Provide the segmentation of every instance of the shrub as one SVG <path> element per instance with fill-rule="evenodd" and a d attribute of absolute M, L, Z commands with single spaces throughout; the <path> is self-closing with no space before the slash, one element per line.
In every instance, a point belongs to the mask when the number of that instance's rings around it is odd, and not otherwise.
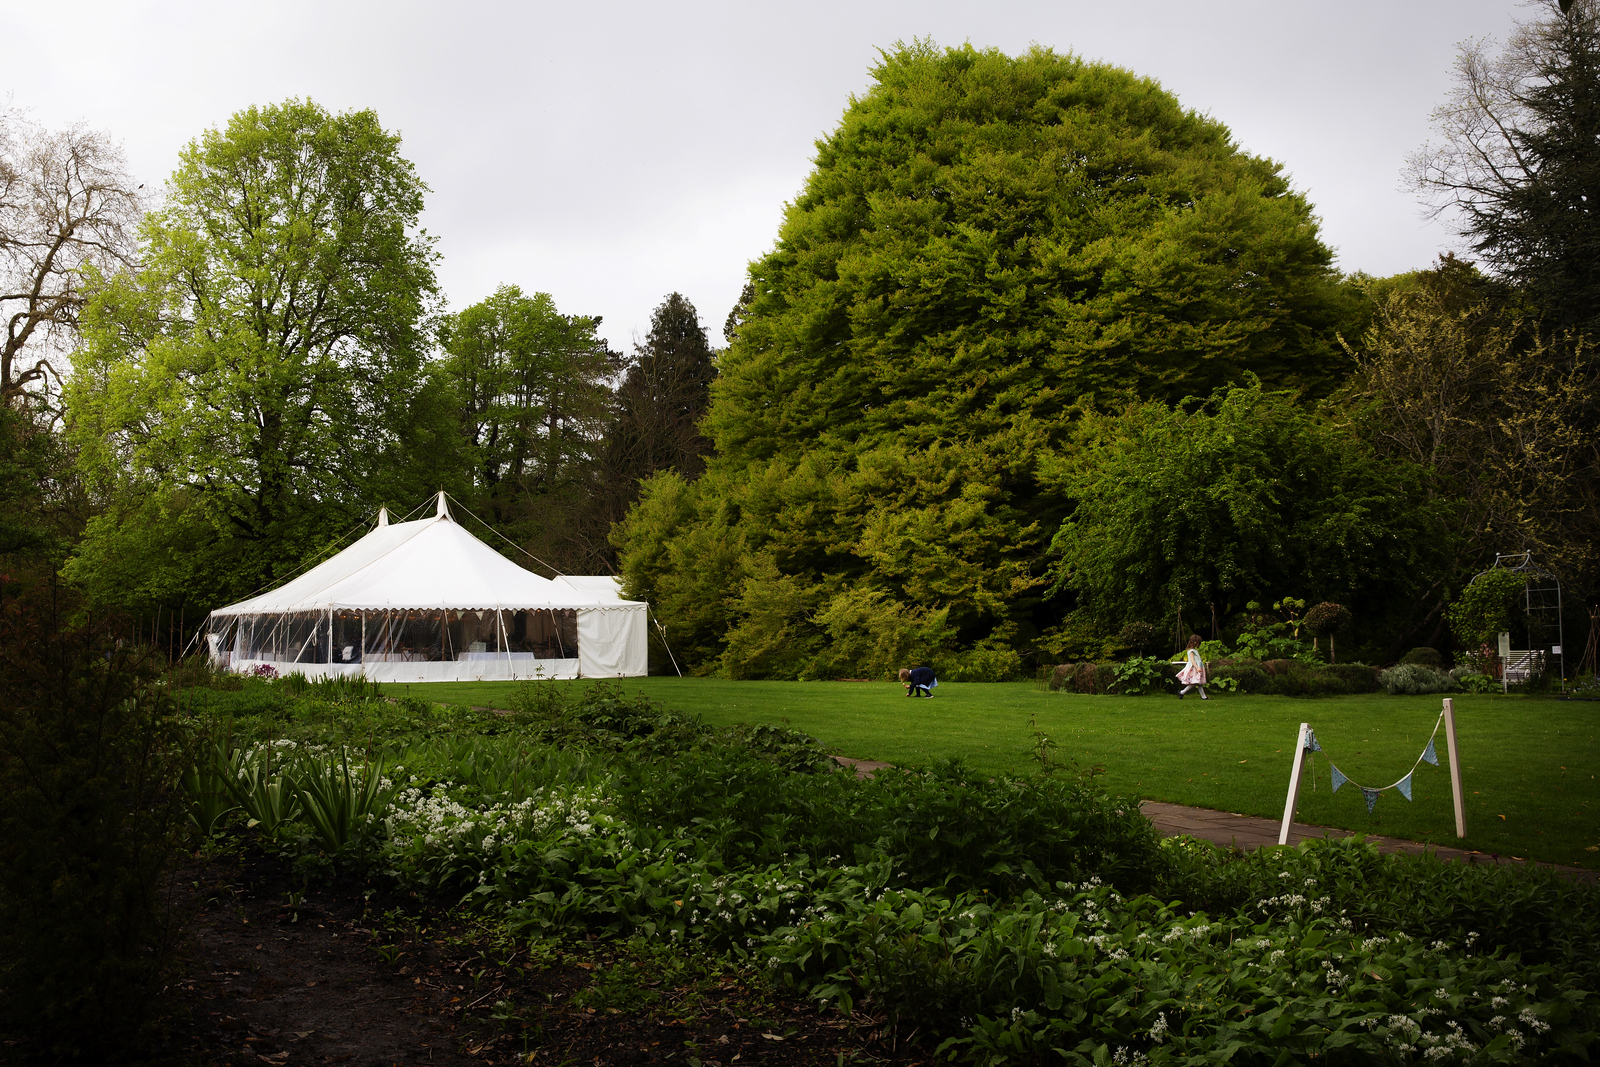
<path fill-rule="evenodd" d="M 1132 657 L 1122 663 L 1113 665 L 1112 669 L 1118 690 L 1127 695 L 1142 695 L 1162 688 L 1164 680 L 1163 662 L 1157 659 L 1148 657 Z"/>
<path fill-rule="evenodd" d="M 173 703 L 150 667 L 103 629 L 63 627 L 57 606 L 12 602 L 0 618 L 0 806 L 0 1024 L 14 1033 L 26 1033 L 61 1058 L 104 1059 L 129 1047 L 156 1013 L 151 1010 L 169 955 L 171 930 L 161 889 L 185 830 L 185 806 L 176 782 L 187 758 Z"/>
<path fill-rule="evenodd" d="M 1249 664 L 1230 665 L 1225 664 L 1214 667 L 1210 674 L 1212 680 L 1228 679 L 1233 681 L 1238 691 L 1242 693 L 1258 693 L 1267 692 L 1272 679 L 1261 667 Z"/>
<path fill-rule="evenodd" d="M 1022 666 L 1021 655 L 1015 650 L 1007 647 L 995 648 L 978 647 L 964 652 L 948 653 L 936 658 L 934 664 L 938 676 L 942 679 L 953 682 L 996 682 L 1005 681 L 1019 676 Z"/>
<path fill-rule="evenodd" d="M 1455 691 L 1461 687 L 1447 672 L 1418 663 L 1400 664 L 1381 673 L 1380 681 L 1384 689 L 1391 694 L 1416 695 Z"/>
<path fill-rule="evenodd" d="M 1096 664 L 1094 668 L 1094 678 L 1095 692 L 1102 694 L 1111 694 L 1120 692 L 1114 664 Z"/>
<path fill-rule="evenodd" d="M 1434 668 L 1443 668 L 1443 657 L 1436 649 L 1424 646 L 1411 649 L 1398 663 L 1402 665 L 1418 664 Z"/>
<path fill-rule="evenodd" d="M 1072 691 L 1076 688 L 1074 683 L 1076 668 L 1074 664 L 1067 663 L 1058 665 L 1053 668 L 1049 683 L 1049 690 L 1054 691 Z"/>
<path fill-rule="evenodd" d="M 1094 694 L 1098 692 L 1097 684 L 1098 672 L 1095 664 L 1088 662 L 1078 664 L 1075 672 L 1074 687 L 1075 691 L 1082 694 Z"/>
<path fill-rule="evenodd" d="M 1377 669 L 1361 663 L 1341 663 L 1327 665 L 1323 670 L 1329 674 L 1339 678 L 1344 685 L 1346 692 L 1357 693 L 1378 692 L 1382 687 L 1379 682 Z"/>

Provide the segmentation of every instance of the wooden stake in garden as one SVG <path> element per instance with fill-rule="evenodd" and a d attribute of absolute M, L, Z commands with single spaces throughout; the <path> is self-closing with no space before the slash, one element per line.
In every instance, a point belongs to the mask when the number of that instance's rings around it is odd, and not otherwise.
<path fill-rule="evenodd" d="M 1304 765 L 1310 728 L 1308 723 L 1302 722 L 1299 729 L 1285 810 L 1278 841 L 1279 845 L 1289 845 L 1289 838 L 1300 791 L 1302 770 Z"/>
<path fill-rule="evenodd" d="M 1456 830 L 1456 837 L 1465 838 L 1464 799 L 1461 781 L 1457 741 L 1452 698 L 1443 698 L 1443 708 Z"/>

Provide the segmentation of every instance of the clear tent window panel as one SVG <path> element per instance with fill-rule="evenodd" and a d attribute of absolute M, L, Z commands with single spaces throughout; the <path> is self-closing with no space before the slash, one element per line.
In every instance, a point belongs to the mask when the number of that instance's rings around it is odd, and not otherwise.
<path fill-rule="evenodd" d="M 578 657 L 577 609 L 539 609 L 503 612 L 504 616 L 508 650 L 513 653 L 530 654 L 539 659 L 572 659 Z"/>

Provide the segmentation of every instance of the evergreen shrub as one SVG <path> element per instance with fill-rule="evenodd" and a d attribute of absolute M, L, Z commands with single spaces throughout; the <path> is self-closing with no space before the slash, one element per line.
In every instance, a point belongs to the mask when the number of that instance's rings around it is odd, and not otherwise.
<path fill-rule="evenodd" d="M 1443 658 L 1437 650 L 1431 647 L 1424 646 L 1412 649 L 1401 658 L 1399 665 L 1418 664 L 1434 668 L 1442 668 L 1444 664 Z"/>

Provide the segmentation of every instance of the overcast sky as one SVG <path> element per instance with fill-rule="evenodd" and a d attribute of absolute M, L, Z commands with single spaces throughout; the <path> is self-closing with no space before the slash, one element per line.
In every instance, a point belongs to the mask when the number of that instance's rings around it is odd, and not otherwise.
<path fill-rule="evenodd" d="M 1017 53 L 1036 43 L 1152 76 L 1188 106 L 1222 120 L 1245 150 L 1278 160 L 1315 206 L 1341 269 L 1382 275 L 1424 266 L 1452 241 L 1447 229 L 1425 220 L 1399 177 L 1405 158 L 1429 137 L 1429 114 L 1446 93 L 1457 43 L 1472 36 L 1505 37 L 1513 19 L 1531 14 L 1516 0 L 1342 0 L 1338 3 L 1031 0 L 954 3 L 823 0 L 783 4 L 722 3 L 370 2 L 78 2 L 69 6 L 0 0 L 7 45 L 0 90 L 49 126 L 80 119 L 121 139 L 138 179 L 159 187 L 184 144 L 245 106 L 307 95 L 332 110 L 374 108 L 432 189 L 424 226 L 439 239 L 441 283 L 453 309 L 478 301 L 503 282 L 550 293 L 564 313 L 603 315 L 602 332 L 621 350 L 647 331 L 653 306 L 674 289 L 693 300 L 714 341 L 742 285 L 745 264 L 772 246 L 785 202 L 801 189 L 819 137 L 834 128 L 851 94 L 865 92 L 878 49 L 919 36 Z"/>

